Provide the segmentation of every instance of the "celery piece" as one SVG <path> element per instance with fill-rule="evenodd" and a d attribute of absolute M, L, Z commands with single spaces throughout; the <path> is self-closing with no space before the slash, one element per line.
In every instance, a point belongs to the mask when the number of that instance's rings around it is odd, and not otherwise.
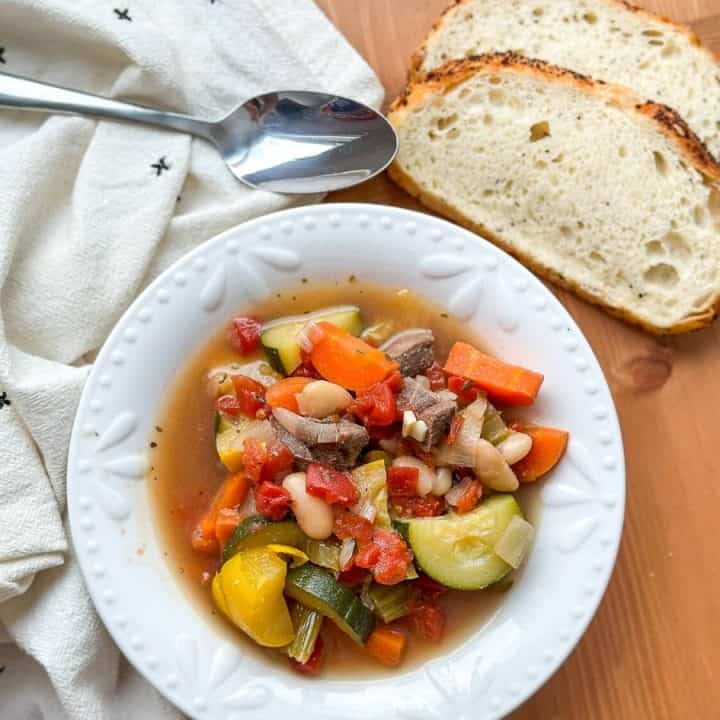
<path fill-rule="evenodd" d="M 373 609 L 376 615 L 385 623 L 389 623 L 401 617 L 408 615 L 407 603 L 411 595 L 411 587 L 406 583 L 401 583 L 394 585 L 385 585 L 373 584 L 368 591 L 368 595 L 373 605 Z"/>
<path fill-rule="evenodd" d="M 498 445 L 502 441 L 507 438 L 511 431 L 504 422 L 501 415 L 492 405 L 488 405 L 486 412 L 482 429 L 481 437 L 494 445 Z"/>
<path fill-rule="evenodd" d="M 296 633 L 294 640 L 287 648 L 288 656 L 302 664 L 308 661 L 313 651 L 321 628 L 323 617 L 318 611 L 311 609 L 297 602 L 292 608 L 291 617 Z"/>
<path fill-rule="evenodd" d="M 340 546 L 336 543 L 323 540 L 311 540 L 307 541 L 304 549 L 311 563 L 335 571 L 340 571 L 340 566 L 339 558 L 340 552 Z"/>

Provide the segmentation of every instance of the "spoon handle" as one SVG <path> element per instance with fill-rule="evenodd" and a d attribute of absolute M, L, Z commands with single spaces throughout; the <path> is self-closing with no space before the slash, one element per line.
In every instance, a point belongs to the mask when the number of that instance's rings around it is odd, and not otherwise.
<path fill-rule="evenodd" d="M 0 106 L 29 110 L 55 113 L 84 115 L 154 125 L 169 129 L 188 133 L 212 140 L 211 123 L 180 114 L 162 111 L 40 82 L 23 77 L 0 73 Z"/>

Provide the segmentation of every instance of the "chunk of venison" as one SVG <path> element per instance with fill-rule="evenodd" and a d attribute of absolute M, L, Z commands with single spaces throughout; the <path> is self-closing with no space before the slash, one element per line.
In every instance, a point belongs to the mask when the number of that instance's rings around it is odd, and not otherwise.
<path fill-rule="evenodd" d="M 401 375 L 411 377 L 421 373 L 431 366 L 434 360 L 434 336 L 431 330 L 426 328 L 413 328 L 396 333 L 380 346 L 381 350 L 392 359 L 399 363 Z"/>
<path fill-rule="evenodd" d="M 399 411 L 412 411 L 418 419 L 426 423 L 428 431 L 422 445 L 424 449 L 428 450 L 437 443 L 446 435 L 451 421 L 457 409 L 456 403 L 447 396 L 426 389 L 415 379 L 405 377 L 402 383 L 402 387 L 397 399 L 397 406 Z"/>
<path fill-rule="evenodd" d="M 365 428 L 355 423 L 342 420 L 338 422 L 324 422 L 310 418 L 305 418 L 284 408 L 274 408 L 273 413 L 273 424 L 280 427 L 284 432 L 278 432 L 278 439 L 289 447 L 300 467 L 306 466 L 308 462 L 314 461 L 340 469 L 349 469 L 356 464 L 359 454 L 369 441 L 369 434 Z M 293 439 L 288 442 L 288 435 Z"/>

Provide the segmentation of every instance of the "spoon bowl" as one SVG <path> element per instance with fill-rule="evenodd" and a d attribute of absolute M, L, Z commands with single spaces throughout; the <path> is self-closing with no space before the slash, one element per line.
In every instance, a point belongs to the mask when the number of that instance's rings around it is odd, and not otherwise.
<path fill-rule="evenodd" d="M 244 103 L 219 122 L 212 124 L 211 136 L 233 174 L 244 183 L 264 190 L 295 193 L 321 192 L 345 188 L 367 180 L 385 169 L 393 159 L 397 150 L 397 137 L 391 125 L 380 113 L 354 100 L 323 93 L 299 91 L 283 91 L 260 95 Z"/>
<path fill-rule="evenodd" d="M 380 113 L 357 101 L 328 93 L 303 91 L 285 91 L 264 93 L 244 102 L 222 119 L 214 122 L 110 99 L 7 74 L 0 74 L 0 106 L 65 114 L 77 114 L 153 125 L 198 136 L 215 144 L 235 178 L 250 186 L 273 192 L 294 194 L 327 192 L 349 187 L 369 179 L 381 172 L 391 163 L 397 151 L 398 143 L 394 129 Z"/>

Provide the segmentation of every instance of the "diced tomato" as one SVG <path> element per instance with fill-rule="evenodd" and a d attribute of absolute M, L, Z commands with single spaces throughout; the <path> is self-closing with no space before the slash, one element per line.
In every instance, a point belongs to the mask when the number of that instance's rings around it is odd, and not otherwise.
<path fill-rule="evenodd" d="M 312 653 L 305 663 L 300 663 L 294 660 L 291 660 L 291 665 L 294 670 L 300 673 L 314 675 L 318 674 L 321 668 L 324 654 L 324 644 L 321 636 L 318 636 Z"/>
<path fill-rule="evenodd" d="M 368 542 L 372 539 L 373 529 L 372 523 L 366 518 L 359 515 L 348 510 L 342 510 L 336 514 L 333 532 L 340 540 L 353 538 L 361 542 Z"/>
<path fill-rule="evenodd" d="M 424 574 L 420 574 L 418 578 L 413 582 L 413 586 L 420 591 L 424 599 L 433 601 L 442 595 L 448 592 L 449 588 L 436 581 Z"/>
<path fill-rule="evenodd" d="M 445 616 L 441 608 L 431 602 L 410 602 L 407 607 L 410 613 L 410 617 L 414 628 L 421 636 L 430 641 L 435 642 L 439 642 L 442 638 L 445 622 Z"/>
<path fill-rule="evenodd" d="M 225 415 L 232 417 L 236 417 L 242 413 L 243 409 L 243 405 L 234 395 L 223 395 L 216 400 L 216 409 Z"/>
<path fill-rule="evenodd" d="M 419 470 L 414 467 L 403 467 L 393 466 L 388 469 L 387 474 L 387 482 L 388 492 L 391 497 L 410 497 L 418 495 Z"/>
<path fill-rule="evenodd" d="M 255 488 L 255 500 L 258 512 L 271 521 L 278 521 L 283 519 L 289 511 L 290 507 L 290 495 L 286 489 L 272 482 L 262 482 Z"/>
<path fill-rule="evenodd" d="M 447 438 L 447 442 L 448 446 L 453 445 L 457 438 L 462 428 L 464 420 L 463 416 L 457 413 L 453 418 L 451 422 Z"/>
<path fill-rule="evenodd" d="M 227 337 L 230 345 L 244 355 L 253 351 L 259 347 L 262 328 L 262 324 L 253 318 L 244 316 L 233 319 L 227 331 Z"/>
<path fill-rule="evenodd" d="M 233 375 L 231 377 L 236 393 L 237 400 L 241 409 L 241 413 L 249 417 L 256 417 L 258 411 L 267 407 L 264 399 L 265 389 L 263 385 L 249 377 L 242 375 Z"/>
<path fill-rule="evenodd" d="M 309 463 L 306 474 L 306 489 L 307 493 L 323 500 L 327 503 L 348 506 L 354 505 L 358 501 L 359 493 L 349 474 L 340 472 L 318 463 Z"/>
<path fill-rule="evenodd" d="M 293 372 L 290 376 L 297 377 L 306 377 L 320 380 L 321 376 L 315 368 L 311 359 L 310 354 L 301 349 L 301 364 Z"/>
<path fill-rule="evenodd" d="M 442 367 L 436 360 L 424 374 L 429 378 L 431 390 L 435 391 L 446 388 L 447 386 L 446 376 Z"/>
<path fill-rule="evenodd" d="M 260 482 L 263 468 L 267 460 L 268 453 L 266 447 L 254 438 L 247 438 L 243 444 L 243 465 L 246 474 L 251 483 L 256 484 Z"/>
<path fill-rule="evenodd" d="M 387 585 L 397 584 L 406 578 L 409 564 L 412 560 L 412 554 L 401 536 L 394 531 L 376 530 L 370 543 L 364 544 L 354 558 L 355 565 L 371 570 L 376 583 Z"/>
<path fill-rule="evenodd" d="M 398 414 L 395 395 L 391 386 L 386 380 L 375 384 L 358 394 L 348 408 L 349 412 L 356 416 L 365 426 L 385 426 L 392 425 L 398 418 Z M 392 378 L 399 373 L 393 373 Z"/>
<path fill-rule="evenodd" d="M 456 508 L 457 512 L 462 514 L 473 510 L 477 505 L 482 495 L 482 483 L 477 479 L 472 479 L 463 493 L 458 500 Z"/>
<path fill-rule="evenodd" d="M 353 564 L 346 570 L 342 571 L 339 575 L 338 580 L 344 585 L 350 588 L 356 587 L 363 583 L 368 576 L 368 573 L 365 569 Z"/>
<path fill-rule="evenodd" d="M 294 457 L 290 449 L 285 445 L 278 441 L 273 441 L 270 446 L 267 452 L 267 458 L 262 469 L 261 478 L 264 481 L 271 481 L 283 473 L 290 470 L 294 461 Z"/>
<path fill-rule="evenodd" d="M 430 495 L 423 497 L 393 497 L 392 502 L 393 508 L 396 514 L 401 517 L 431 517 L 441 515 L 445 512 L 445 503 L 443 498 Z"/>
<path fill-rule="evenodd" d="M 464 378 L 456 376 L 452 376 L 447 379 L 447 385 L 448 389 L 457 395 L 462 402 L 469 403 L 473 402 L 477 397 L 480 390 L 472 380 L 468 380 Z"/>
<path fill-rule="evenodd" d="M 385 384 L 396 394 L 401 390 L 402 386 L 402 382 L 403 378 L 400 372 L 396 370 L 389 375 L 383 382 Z"/>
<path fill-rule="evenodd" d="M 236 527 L 240 524 L 241 520 L 240 514 L 236 508 L 223 508 L 218 511 L 215 523 L 215 534 L 220 546 L 224 546 L 232 535 Z"/>
<path fill-rule="evenodd" d="M 363 545 L 354 557 L 354 562 L 356 567 L 371 570 L 373 569 L 380 559 L 381 555 L 381 550 L 378 545 L 371 541 Z"/>

